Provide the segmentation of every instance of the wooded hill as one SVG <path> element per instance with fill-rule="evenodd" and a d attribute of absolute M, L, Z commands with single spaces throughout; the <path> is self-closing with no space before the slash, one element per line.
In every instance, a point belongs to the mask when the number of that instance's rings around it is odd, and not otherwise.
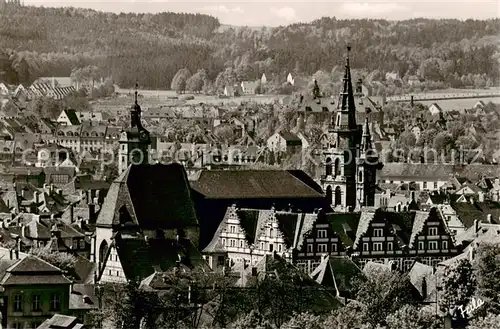
<path fill-rule="evenodd" d="M 29 83 L 41 76 L 69 76 L 73 69 L 93 64 L 102 69 L 102 76 L 111 76 L 116 83 L 124 87 L 131 87 L 138 80 L 143 88 L 167 89 L 178 69 L 187 68 L 191 73 L 203 68 L 212 82 L 226 67 L 233 67 L 241 79 L 257 79 L 265 72 L 268 78 L 284 81 L 289 71 L 307 77 L 319 70 L 330 72 L 337 65 L 341 65 L 347 42 L 353 46 L 352 64 L 353 68 L 365 68 L 368 76 L 383 79 L 386 72 L 398 71 L 403 76 L 419 73 L 427 79 L 457 86 L 462 83 L 461 78 L 470 74 L 479 76 L 491 84 L 498 84 L 500 56 L 498 49 L 498 36 L 500 32 L 500 19 L 481 21 L 438 20 L 418 19 L 394 22 L 382 20 L 341 20 L 334 18 L 323 18 L 307 24 L 295 24 L 283 27 L 258 29 L 241 27 L 220 29 L 220 22 L 214 17 L 198 14 L 161 13 L 157 14 L 116 14 L 76 8 L 53 8 L 22 7 L 6 9 L 0 12 L 0 79 L 10 83 Z"/>

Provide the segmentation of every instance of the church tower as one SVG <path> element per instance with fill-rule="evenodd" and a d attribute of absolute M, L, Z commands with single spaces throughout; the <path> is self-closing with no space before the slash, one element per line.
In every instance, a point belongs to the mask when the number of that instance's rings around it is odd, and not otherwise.
<path fill-rule="evenodd" d="M 136 84 L 135 101 L 131 108 L 131 124 L 130 128 L 122 132 L 119 141 L 119 159 L 118 167 L 119 173 L 124 172 L 130 164 L 136 165 L 149 163 L 150 148 L 151 140 L 149 132 L 142 126 L 141 119 L 141 108 L 138 103 L 138 95 L 137 86 Z"/>
<path fill-rule="evenodd" d="M 367 121 L 364 126 L 356 124 L 356 113 L 354 93 L 351 77 L 349 58 L 350 47 L 347 47 L 347 53 L 343 83 L 343 88 L 339 96 L 338 107 L 332 118 L 327 136 L 327 143 L 323 150 L 323 174 L 321 178 L 321 184 L 332 207 L 336 211 L 352 211 L 361 207 L 373 204 L 376 180 L 376 169 L 378 165 L 378 158 L 372 148 L 371 137 Z"/>
<path fill-rule="evenodd" d="M 378 154 L 372 145 L 372 139 L 368 120 L 368 116 L 366 116 L 362 136 L 358 159 L 357 160 L 358 173 L 357 182 L 357 199 L 358 201 L 357 208 L 365 206 L 373 207 L 375 202 L 376 182 L 376 171 L 382 167 L 382 164 L 379 160 Z"/>

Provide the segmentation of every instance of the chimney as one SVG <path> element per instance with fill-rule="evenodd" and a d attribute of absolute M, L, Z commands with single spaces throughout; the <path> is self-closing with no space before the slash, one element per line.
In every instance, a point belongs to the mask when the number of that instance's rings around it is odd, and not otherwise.
<path fill-rule="evenodd" d="M 481 204 L 482 203 L 485 201 L 485 197 L 483 192 L 481 190 L 478 194 L 478 200 Z"/>
<path fill-rule="evenodd" d="M 476 234 L 479 230 L 479 222 L 476 218 L 476 220 L 474 220 L 474 226 L 475 232 Z"/>
<path fill-rule="evenodd" d="M 26 237 L 25 230 L 26 232 L 26 227 L 23 223 L 21 226 L 21 235 L 24 239 Z"/>
<path fill-rule="evenodd" d="M 96 220 L 96 216 L 95 205 L 91 204 L 88 205 L 89 211 L 89 223 L 91 224 L 95 224 Z"/>
<path fill-rule="evenodd" d="M 96 261 L 95 256 L 95 252 L 96 236 L 90 232 L 86 232 L 85 235 L 88 236 L 90 235 L 90 242 L 91 240 L 90 247 L 90 260 L 91 262 L 95 262 Z"/>
<path fill-rule="evenodd" d="M 492 214 L 488 214 L 487 217 L 487 221 L 488 223 L 492 224 Z"/>

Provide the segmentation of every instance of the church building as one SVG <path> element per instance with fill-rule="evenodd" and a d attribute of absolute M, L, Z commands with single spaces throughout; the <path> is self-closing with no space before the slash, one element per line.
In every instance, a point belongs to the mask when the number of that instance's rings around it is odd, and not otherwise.
<path fill-rule="evenodd" d="M 356 121 L 356 103 L 351 78 L 349 59 L 350 47 L 347 47 L 348 53 L 346 60 L 343 82 L 343 89 L 340 94 L 336 113 L 332 117 L 328 133 L 322 137 L 326 140 L 323 147 L 323 173 L 321 177 L 321 185 L 326 194 L 328 201 L 335 212 L 348 212 L 358 210 L 364 207 L 374 207 L 376 180 L 376 172 L 382 165 L 376 152 L 372 145 L 371 135 L 367 116 L 363 125 L 358 125 Z"/>
<path fill-rule="evenodd" d="M 122 133 L 120 156 L 121 162 L 120 175 L 111 185 L 96 222 L 96 231 L 93 242 L 91 259 L 97 263 L 96 282 L 125 282 L 129 280 L 141 280 L 155 273 L 161 272 L 180 266 L 191 268 L 209 268 L 198 251 L 199 237 L 199 224 L 191 198 L 189 182 L 184 167 L 179 164 L 148 164 L 147 157 L 140 158 L 141 151 L 146 156 L 150 143 L 149 133 L 141 124 L 140 117 L 141 109 L 137 102 L 137 92 L 135 102 L 131 110 L 131 128 Z"/>

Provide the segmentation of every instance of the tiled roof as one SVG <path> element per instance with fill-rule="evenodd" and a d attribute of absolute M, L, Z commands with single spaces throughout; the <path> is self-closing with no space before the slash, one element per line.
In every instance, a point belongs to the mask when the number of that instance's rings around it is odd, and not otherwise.
<path fill-rule="evenodd" d="M 322 259 L 321 264 L 311 273 L 311 277 L 317 282 L 322 285 L 334 287 L 340 296 L 350 296 L 353 289 L 353 284 L 352 280 L 362 275 L 362 270 L 351 260 L 347 258 L 336 258 L 328 255 Z"/>
<path fill-rule="evenodd" d="M 436 278 L 433 267 L 423 264 L 419 262 L 415 262 L 412 267 L 408 274 L 409 275 L 410 281 L 413 285 L 419 292 L 422 298 L 425 300 L 430 296 L 433 296 L 436 292 Z M 426 290 L 424 292 L 424 285 Z"/>
<path fill-rule="evenodd" d="M 76 113 L 76 110 L 72 109 L 66 109 L 64 111 L 69 120 L 72 125 L 80 125 L 80 121 Z"/>
<path fill-rule="evenodd" d="M 360 222 L 361 213 L 331 213 L 326 215 L 326 219 L 330 224 L 333 230 L 339 235 L 340 239 L 345 246 L 353 246 L 359 222 Z"/>
<path fill-rule="evenodd" d="M 266 198 L 323 198 L 323 195 L 305 182 L 301 180 L 287 171 L 281 170 L 213 170 L 209 171 L 203 170 L 200 175 L 197 181 L 191 181 L 191 187 L 207 198 L 222 199 Z"/>
<path fill-rule="evenodd" d="M 279 132 L 279 135 L 288 142 L 292 142 L 301 143 L 301 139 L 299 137 L 292 133 L 288 131 L 284 130 L 283 130 Z"/>
<path fill-rule="evenodd" d="M 12 285 L 35 284 L 70 284 L 70 281 L 62 273 L 60 269 L 34 256 L 28 256 L 18 261 L 6 270 L 1 282 L 2 285 Z"/>
<path fill-rule="evenodd" d="M 413 227 L 411 232 L 412 232 L 410 237 L 409 246 L 411 248 L 413 248 L 415 243 L 418 236 L 422 231 L 428 218 L 429 218 L 430 214 L 429 212 L 420 211 L 416 211 L 415 216 L 413 222 Z"/>
<path fill-rule="evenodd" d="M 417 164 L 395 163 L 385 163 L 383 168 L 379 172 L 377 176 L 382 179 L 393 178 L 398 178 L 402 179 L 411 178 L 417 180 L 422 180 L 426 179 L 431 180 L 448 180 L 454 173 L 456 169 L 455 167 L 450 165 L 428 164 Z"/>
<path fill-rule="evenodd" d="M 198 224 L 191 198 L 186 173 L 180 164 L 158 165 L 132 165 L 112 183 L 98 217 L 97 225 L 106 225 L 119 224 L 119 211 L 124 205 L 132 217 L 142 228 L 177 228 L 181 226 L 194 226 Z"/>
<path fill-rule="evenodd" d="M 84 327 L 82 323 L 79 323 L 77 318 L 73 316 L 69 316 L 60 314 L 55 314 L 49 319 L 43 322 L 37 329 L 81 329 Z"/>
<path fill-rule="evenodd" d="M 366 233 L 372 220 L 375 218 L 375 212 L 369 211 L 362 211 L 361 214 L 357 228 L 356 234 L 356 238 L 354 242 L 353 247 L 355 249 L 357 249 L 360 241 L 361 239 Z"/>
<path fill-rule="evenodd" d="M 474 225 L 474 220 L 486 222 L 488 215 L 491 214 L 493 221 L 500 221 L 500 203 L 492 201 L 486 201 L 484 202 L 475 202 L 472 204 L 468 202 L 451 202 L 451 206 L 456 212 L 459 218 L 467 229 Z"/>

